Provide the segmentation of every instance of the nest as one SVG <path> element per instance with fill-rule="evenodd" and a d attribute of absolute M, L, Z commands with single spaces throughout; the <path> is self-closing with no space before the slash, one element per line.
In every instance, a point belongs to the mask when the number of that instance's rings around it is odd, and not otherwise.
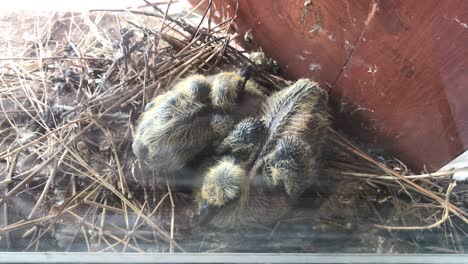
<path fill-rule="evenodd" d="M 331 137 L 321 173 L 322 187 L 306 193 L 289 215 L 272 226 L 233 231 L 201 229 L 196 225 L 196 211 L 190 194 L 174 192 L 169 185 L 163 186 L 156 184 L 158 176 L 142 177 L 145 172 L 131 151 L 132 135 L 136 121 L 148 100 L 169 88 L 179 79 L 194 73 L 209 74 L 251 64 L 255 73 L 255 79 L 272 92 L 291 83 L 272 73 L 268 66 L 255 64 L 235 44 L 236 35 L 229 31 L 233 17 L 214 26 L 209 15 L 198 16 L 190 11 L 177 17 L 153 4 L 145 9 L 131 10 L 98 10 L 83 14 L 56 14 L 50 19 L 30 19 L 29 30 L 34 29 L 33 38 L 19 42 L 0 43 L 4 49 L 0 72 L 1 87 L 0 114 L 0 165 L 2 173 L 0 178 L 1 234 L 0 246 L 3 250 L 30 251 L 163 252 L 237 251 L 278 252 L 359 252 L 394 253 L 442 252 L 463 253 L 468 246 L 467 184 L 454 182 L 451 177 L 455 171 L 415 175 L 398 159 L 367 151 L 365 146 L 353 142 L 341 132 L 330 130 Z"/>

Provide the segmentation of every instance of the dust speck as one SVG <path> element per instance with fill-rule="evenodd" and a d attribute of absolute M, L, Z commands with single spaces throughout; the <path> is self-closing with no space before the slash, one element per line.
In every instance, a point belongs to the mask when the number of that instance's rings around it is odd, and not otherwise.
<path fill-rule="evenodd" d="M 468 29 L 468 24 L 459 20 L 457 17 L 455 17 L 452 19 L 456 22 L 462 27 L 466 29 Z"/>
<path fill-rule="evenodd" d="M 372 74 L 373 75 L 378 71 L 378 67 L 374 64 L 375 65 L 371 65 L 368 67 L 368 71 L 367 72 Z"/>
<path fill-rule="evenodd" d="M 320 25 L 318 24 L 314 24 L 310 30 L 309 32 L 312 33 L 316 34 L 321 33 L 322 29 Z"/>
<path fill-rule="evenodd" d="M 309 65 L 309 69 L 312 71 L 317 71 L 321 70 L 321 65 L 319 64 L 315 64 L 313 63 Z"/>
<path fill-rule="evenodd" d="M 305 59 L 305 57 L 301 55 L 297 55 L 296 57 L 300 60 L 304 61 Z"/>

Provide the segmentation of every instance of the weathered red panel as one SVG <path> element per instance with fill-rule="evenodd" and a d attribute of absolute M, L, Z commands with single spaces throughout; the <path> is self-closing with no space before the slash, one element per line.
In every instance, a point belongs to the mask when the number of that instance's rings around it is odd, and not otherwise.
<path fill-rule="evenodd" d="M 343 104 L 344 112 L 352 113 L 345 125 L 362 132 L 364 137 L 372 140 L 378 145 L 419 167 L 424 164 L 433 169 L 442 165 L 457 155 L 468 146 L 468 115 L 464 114 L 468 112 L 468 27 L 460 21 L 468 21 L 468 1 L 400 1 L 380 1 L 377 5 L 378 9 L 347 65 L 337 82 L 334 94 L 353 105 Z M 366 130 L 359 130 L 362 122 L 367 124 Z"/>
<path fill-rule="evenodd" d="M 234 29 L 243 34 L 251 28 L 254 39 L 252 43 L 242 43 L 248 49 L 262 48 L 266 53 L 279 61 L 288 77 L 297 78 L 305 76 L 316 80 L 329 89 L 336 104 L 342 111 L 338 122 L 344 129 L 396 155 L 415 167 L 436 169 L 468 147 L 468 117 L 465 113 L 468 109 L 467 73 L 468 51 L 468 0 L 416 0 L 374 1 L 370 0 L 354 1 L 331 1 L 323 0 L 301 1 L 268 1 L 240 0 Z M 213 14 L 221 20 L 234 14 L 237 0 L 215 0 Z M 191 1 L 198 4 L 198 0 Z"/>
<path fill-rule="evenodd" d="M 243 42 L 245 49 L 261 49 L 281 63 L 284 69 L 285 74 L 292 77 L 308 76 L 327 84 L 332 85 L 335 81 L 341 69 L 363 29 L 369 6 L 370 0 L 360 1 L 353 4 L 345 1 L 264 1 L 240 0 L 237 16 L 233 26 L 236 31 L 243 35 L 250 30 L 253 36 L 252 43 Z M 219 20 L 231 17 L 234 13 L 237 0 L 214 0 L 213 16 Z M 200 0 L 190 0 L 195 4 Z"/>

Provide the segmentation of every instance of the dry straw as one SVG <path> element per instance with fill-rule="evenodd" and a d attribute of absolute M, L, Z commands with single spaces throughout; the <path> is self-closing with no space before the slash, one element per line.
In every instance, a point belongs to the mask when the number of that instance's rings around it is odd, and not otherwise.
<path fill-rule="evenodd" d="M 171 188 L 158 188 L 154 181 L 144 182 L 141 168 L 130 150 L 135 121 L 149 99 L 167 89 L 180 78 L 195 73 L 216 73 L 228 67 L 253 64 L 244 54 L 233 47 L 233 42 L 238 36 L 229 30 L 234 18 L 230 18 L 216 25 L 212 24 L 208 8 L 200 18 L 190 12 L 176 17 L 167 15 L 171 4 L 164 10 L 147 2 L 148 7 L 137 10 L 94 10 L 84 14 L 54 14 L 47 20 L 33 23 L 34 40 L 7 46 L 9 53 L 14 55 L 0 58 L 0 123 L 0 162 L 4 168 L 0 182 L 0 203 L 3 208 L 0 232 L 5 249 L 18 250 L 76 250 L 120 252 L 125 251 L 146 252 L 150 250 L 180 252 L 185 250 L 182 245 L 184 230 L 191 229 L 193 212 L 190 196 L 171 192 Z M 358 185 L 358 201 L 371 208 L 366 222 L 359 222 L 370 230 L 412 230 L 441 228 L 449 235 L 444 238 L 447 242 L 441 250 L 458 253 L 463 250 L 462 240 L 467 236 L 461 225 L 467 225 L 468 213 L 453 203 L 455 184 L 450 179 L 453 172 L 441 172 L 412 175 L 404 165 L 396 160 L 378 160 L 355 145 L 341 133 L 330 131 L 329 156 L 322 173 L 333 182 L 345 182 Z M 254 66 L 255 76 L 270 92 L 285 86 L 288 82 Z M 391 213 L 384 217 L 378 207 L 381 203 L 391 208 Z M 323 219 L 322 223 L 335 221 Z"/>

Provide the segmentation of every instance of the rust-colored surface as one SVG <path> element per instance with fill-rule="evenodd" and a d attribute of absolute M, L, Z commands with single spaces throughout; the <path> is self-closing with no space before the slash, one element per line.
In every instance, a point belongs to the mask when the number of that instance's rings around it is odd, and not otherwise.
<path fill-rule="evenodd" d="M 319 0 L 305 1 L 269 1 L 239 0 L 239 7 L 233 28 L 242 35 L 251 29 L 254 40 L 250 43 L 242 43 L 246 49 L 256 49 L 260 47 L 283 66 L 284 74 L 291 78 L 308 77 L 319 81 L 323 87 L 329 90 L 340 113 L 337 120 L 340 126 L 360 139 L 397 156 L 414 167 L 436 169 L 455 157 L 468 147 L 468 81 L 468 0 L 418 0 L 408 1 L 404 0 L 384 1 L 365 0 L 355 1 L 348 0 L 338 1 Z M 214 0 L 212 15 L 219 21 L 234 14 L 237 0 Z M 191 0 L 194 5 L 200 0 Z"/>
<path fill-rule="evenodd" d="M 419 167 L 424 164 L 433 169 L 438 168 L 455 157 L 468 147 L 468 44 L 468 26 L 461 21 L 468 22 L 468 1 L 408 1 L 382 1 L 378 3 L 378 10 L 346 67 L 336 83 L 334 94 L 345 102 L 353 102 L 354 105 L 343 104 L 343 112 L 349 113 L 358 106 L 362 109 L 354 112 L 349 120 L 342 123 L 356 131 L 361 123 L 367 123 L 363 136 Z"/>

